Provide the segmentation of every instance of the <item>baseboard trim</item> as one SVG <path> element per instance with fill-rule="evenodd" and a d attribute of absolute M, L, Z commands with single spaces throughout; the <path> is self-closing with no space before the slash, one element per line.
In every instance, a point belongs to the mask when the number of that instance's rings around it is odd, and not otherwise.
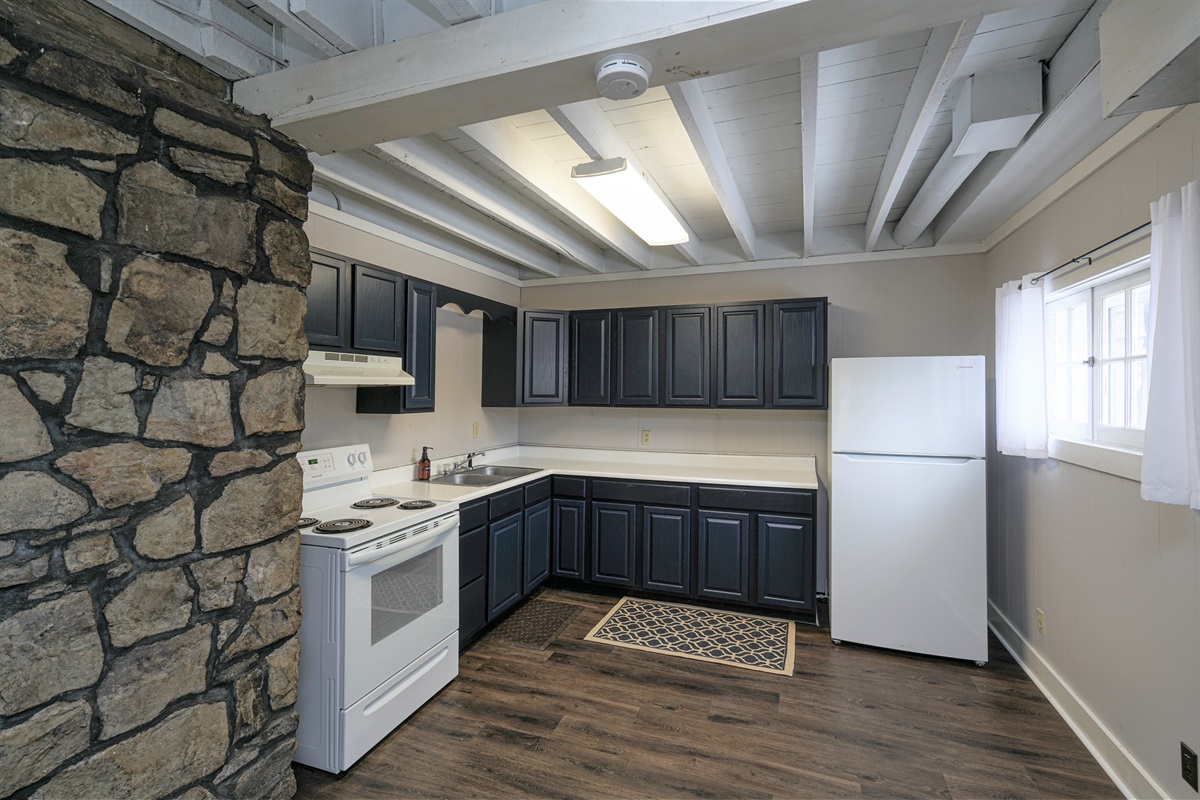
<path fill-rule="evenodd" d="M 1128 798 L 1160 798 L 1167 800 L 1169 796 L 1058 674 L 1020 633 L 1007 617 L 989 600 L 989 627 L 1008 651 L 1061 716 L 1123 794 Z"/>

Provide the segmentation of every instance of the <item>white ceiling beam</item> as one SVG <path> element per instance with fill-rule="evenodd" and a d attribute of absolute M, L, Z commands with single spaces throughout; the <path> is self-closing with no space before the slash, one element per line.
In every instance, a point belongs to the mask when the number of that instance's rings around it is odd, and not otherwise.
<path fill-rule="evenodd" d="M 345 52 L 367 49 L 375 45 L 376 22 L 381 13 L 380 0 L 290 0 L 290 10 L 302 21 L 323 37 Z"/>
<path fill-rule="evenodd" d="M 356 192 L 491 251 L 549 277 L 561 275 L 561 263 L 556 255 L 503 225 L 417 180 L 389 169 L 378 159 L 366 153 L 356 152 L 321 156 L 310 156 L 314 166 L 314 177 L 326 184 Z"/>
<path fill-rule="evenodd" d="M 449 25 L 455 25 L 485 16 L 489 9 L 487 0 L 430 0 L 430 4 L 440 17 Z"/>
<path fill-rule="evenodd" d="M 1099 62 L 1100 58 L 1099 19 L 1109 0 L 1098 0 L 1072 32 L 1051 60 L 1044 83 L 1044 114 L 1017 148 L 989 154 L 967 179 L 933 221 L 933 233 L 935 242 L 980 241 L 1021 209 L 1039 193 L 1124 127 L 1133 117 L 1101 119 Z"/>
<path fill-rule="evenodd" d="M 433 137 L 420 137 L 381 144 L 374 147 L 384 159 L 424 180 L 432 183 L 473 206 L 554 249 L 591 272 L 606 272 L 605 256 L 602 251 L 584 236 L 564 225 L 544 209 L 511 190 L 500 181 L 448 145 Z"/>
<path fill-rule="evenodd" d="M 640 269 L 649 269 L 654 261 L 653 249 L 637 236 L 573 180 L 566 169 L 552 159 L 510 122 L 505 119 L 465 126 L 460 131 L 475 143 L 486 156 L 502 167 L 566 216 Z"/>
<path fill-rule="evenodd" d="M 344 52 L 292 13 L 287 0 L 258 0 L 256 8 L 279 24 L 289 29 L 302 39 L 315 47 L 327 56 L 336 56 Z"/>
<path fill-rule="evenodd" d="M 933 30 L 921 59 L 885 160 L 866 223 L 865 250 L 874 250 L 902 185 L 921 145 L 978 27 L 981 17 L 976 16 L 962 22 L 941 26 Z"/>
<path fill-rule="evenodd" d="M 801 66 L 802 180 L 803 208 L 803 257 L 807 258 L 811 256 L 815 229 L 816 163 L 816 142 L 819 57 L 816 52 L 802 57 Z"/>
<path fill-rule="evenodd" d="M 702 264 L 700 240 L 638 159 L 635 153 L 594 99 L 545 109 L 573 140 L 593 158 L 606 158 L 625 157 L 628 167 L 642 176 L 647 184 L 684 230 L 689 240 L 674 247 L 692 265 Z"/>
<path fill-rule="evenodd" d="M 747 208 L 728 162 L 724 149 L 702 90 L 696 80 L 667 85 L 668 93 L 679 117 L 703 166 L 720 205 L 748 262 L 757 259 L 757 236 Z"/>
<path fill-rule="evenodd" d="M 760 2 L 749 0 L 713 0 L 709 2 L 578 2 L 574 0 L 548 0 L 515 10 L 322 61 L 240 81 L 234 87 L 234 101 L 251 112 L 268 115 L 277 129 L 320 154 L 357 148 L 596 97 L 593 67 L 600 56 L 616 51 L 629 51 L 647 58 L 653 66 L 652 83 L 659 86 L 704 74 L 718 74 L 956 21 L 965 17 L 1031 4 L 1036 0 L 922 0 L 823 0 Z"/>

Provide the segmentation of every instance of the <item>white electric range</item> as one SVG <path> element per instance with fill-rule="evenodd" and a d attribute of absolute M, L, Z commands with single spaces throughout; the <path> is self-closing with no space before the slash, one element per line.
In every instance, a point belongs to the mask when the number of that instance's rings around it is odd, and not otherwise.
<path fill-rule="evenodd" d="M 369 447 L 364 444 L 298 453 L 304 473 L 301 537 L 300 585 L 303 613 L 299 636 L 301 645 L 298 699 L 297 762 L 334 773 L 346 770 L 458 674 L 458 506 L 452 502 L 375 495 L 371 486 L 372 464 Z"/>

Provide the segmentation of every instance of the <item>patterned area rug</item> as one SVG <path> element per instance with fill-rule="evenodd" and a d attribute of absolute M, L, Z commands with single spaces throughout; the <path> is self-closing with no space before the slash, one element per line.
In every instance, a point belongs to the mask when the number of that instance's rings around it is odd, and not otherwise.
<path fill-rule="evenodd" d="M 581 610 L 580 606 L 556 602 L 534 598 L 523 604 L 493 630 L 491 636 L 528 648 L 543 650 L 572 622 Z"/>
<path fill-rule="evenodd" d="M 591 641 L 791 676 L 794 668 L 794 625 L 792 621 L 669 603 L 624 597 L 585 638 Z"/>

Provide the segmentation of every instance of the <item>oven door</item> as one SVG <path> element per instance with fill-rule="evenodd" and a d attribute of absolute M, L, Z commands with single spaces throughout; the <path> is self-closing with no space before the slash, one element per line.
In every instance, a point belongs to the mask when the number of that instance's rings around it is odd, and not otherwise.
<path fill-rule="evenodd" d="M 385 547 L 369 554 L 350 552 L 343 561 L 345 573 L 345 605 L 343 611 L 344 649 L 342 709 L 348 708 L 458 628 L 458 526 L 456 517 L 453 523 L 439 528 L 437 534 L 411 543 L 400 549 Z"/>

